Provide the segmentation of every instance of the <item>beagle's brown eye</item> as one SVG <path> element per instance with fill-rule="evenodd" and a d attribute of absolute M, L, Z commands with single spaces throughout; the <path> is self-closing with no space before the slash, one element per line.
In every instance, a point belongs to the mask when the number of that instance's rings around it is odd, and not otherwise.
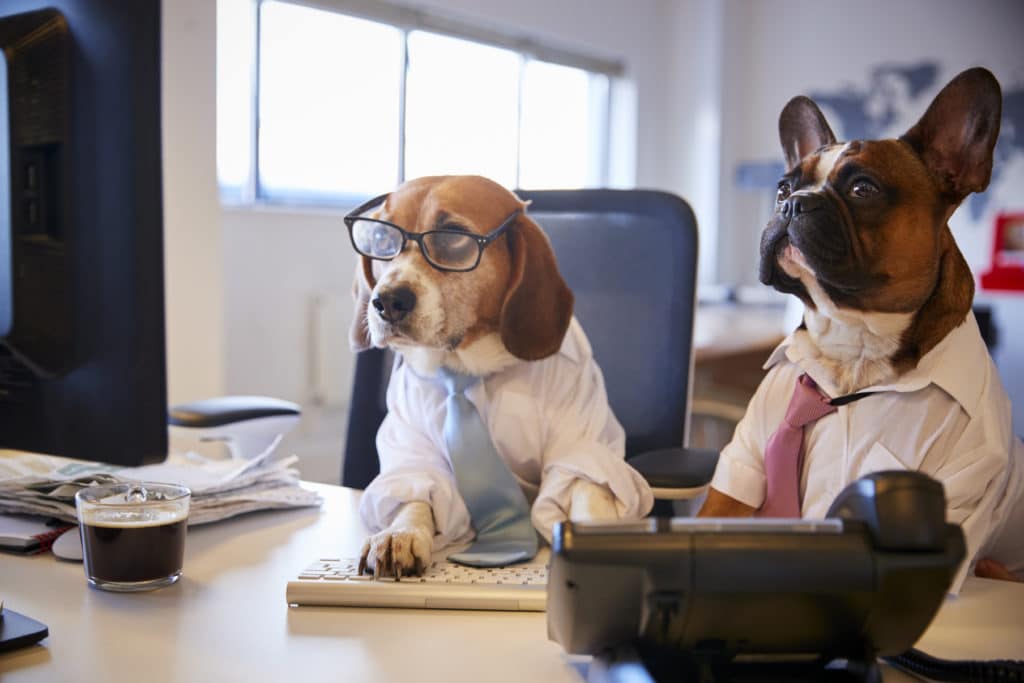
<path fill-rule="evenodd" d="M 879 188 L 873 183 L 867 180 L 859 180 L 853 184 L 850 190 L 850 194 L 854 197 L 861 198 L 867 198 L 875 195 L 879 192 Z"/>
<path fill-rule="evenodd" d="M 776 201 L 780 202 L 784 200 L 791 194 L 792 188 L 790 182 L 786 180 L 781 180 L 778 185 Z"/>
<path fill-rule="evenodd" d="M 434 263 L 442 267 L 457 270 L 471 269 L 481 256 L 481 248 L 475 236 L 469 232 L 459 231 L 432 231 L 424 234 L 423 244 L 428 258 Z"/>

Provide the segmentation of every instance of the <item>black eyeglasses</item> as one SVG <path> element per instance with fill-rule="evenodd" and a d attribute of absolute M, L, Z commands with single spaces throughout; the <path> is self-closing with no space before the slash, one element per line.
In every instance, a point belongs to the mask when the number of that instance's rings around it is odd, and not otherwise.
<path fill-rule="evenodd" d="M 445 228 L 419 233 L 409 232 L 397 225 L 378 219 L 362 217 L 362 213 L 382 204 L 391 193 L 374 198 L 356 208 L 344 217 L 354 249 L 359 253 L 370 258 L 387 261 L 396 258 L 404 249 L 408 241 L 416 242 L 430 266 L 442 271 L 457 272 L 471 271 L 478 266 L 484 249 L 503 234 L 523 210 L 518 208 L 494 230 L 486 235 L 479 235 L 460 228 Z"/>

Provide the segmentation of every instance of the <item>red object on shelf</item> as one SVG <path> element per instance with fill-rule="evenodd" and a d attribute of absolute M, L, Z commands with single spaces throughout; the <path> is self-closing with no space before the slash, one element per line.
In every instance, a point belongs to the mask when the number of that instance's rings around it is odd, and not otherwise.
<path fill-rule="evenodd" d="M 1005 213 L 997 216 L 995 222 L 995 233 L 993 241 L 991 268 L 980 276 L 981 287 L 986 290 L 1024 291 L 1024 213 Z"/>

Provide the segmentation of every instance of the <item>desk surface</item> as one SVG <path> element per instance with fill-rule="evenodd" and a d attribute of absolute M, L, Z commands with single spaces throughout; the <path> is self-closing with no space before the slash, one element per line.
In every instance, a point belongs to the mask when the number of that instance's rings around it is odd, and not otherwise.
<path fill-rule="evenodd" d="M 544 614 L 286 607 L 284 584 L 312 559 L 323 554 L 356 555 L 364 535 L 356 512 L 359 492 L 337 487 L 309 484 L 326 497 L 322 509 L 256 514 L 189 531 L 183 579 L 173 587 L 132 596 L 87 589 L 81 564 L 61 562 L 49 555 L 26 557 L 0 554 L 0 587 L 6 606 L 48 624 L 50 635 L 40 646 L 0 655 L 0 677 L 6 683 L 25 681 L 196 681 L 219 680 L 274 681 L 524 681 L 551 682 L 583 680 L 558 647 L 547 640 Z M 1000 658 L 1024 656 L 1024 585 L 970 578 L 960 598 L 948 601 L 919 645 L 928 652 L 951 657 Z M 886 671 L 886 680 L 912 680 L 896 671 Z"/>

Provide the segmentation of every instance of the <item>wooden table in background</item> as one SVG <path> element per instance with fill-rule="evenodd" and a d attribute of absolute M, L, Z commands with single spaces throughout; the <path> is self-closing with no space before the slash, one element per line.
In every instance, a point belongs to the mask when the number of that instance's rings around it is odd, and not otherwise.
<path fill-rule="evenodd" d="M 694 333 L 694 355 L 695 361 L 691 418 L 690 446 L 720 449 L 731 437 L 733 429 L 765 373 L 762 367 L 772 351 L 784 338 L 787 332 L 784 328 L 785 308 L 776 305 L 729 304 L 701 304 L 697 310 Z"/>

